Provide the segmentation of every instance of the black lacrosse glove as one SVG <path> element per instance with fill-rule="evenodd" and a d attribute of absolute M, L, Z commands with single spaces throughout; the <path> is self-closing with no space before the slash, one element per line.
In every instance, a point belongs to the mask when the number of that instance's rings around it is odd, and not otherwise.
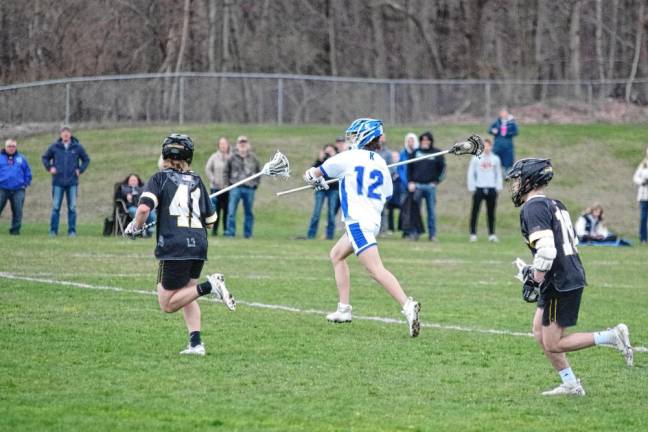
<path fill-rule="evenodd" d="M 524 300 L 529 303 L 533 303 L 537 302 L 540 294 L 540 284 L 534 280 L 534 270 L 532 266 L 528 265 L 521 270 L 523 279 L 524 279 L 522 290 L 522 296 Z"/>

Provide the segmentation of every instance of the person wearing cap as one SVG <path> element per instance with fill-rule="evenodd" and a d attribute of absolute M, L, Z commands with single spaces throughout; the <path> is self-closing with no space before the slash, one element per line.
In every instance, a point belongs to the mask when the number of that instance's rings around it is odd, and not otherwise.
<path fill-rule="evenodd" d="M 244 237 L 249 239 L 252 235 L 254 222 L 253 207 L 255 192 L 260 182 L 260 178 L 257 178 L 233 189 L 229 193 L 229 199 L 227 215 L 227 224 L 224 235 L 228 237 L 234 237 L 236 234 L 236 213 L 239 201 L 243 200 L 244 216 Z M 249 142 L 246 136 L 241 135 L 237 138 L 236 145 L 236 149 L 230 157 L 227 162 L 225 173 L 228 185 L 234 184 L 261 171 L 261 166 L 258 159 L 251 150 Z"/>
<path fill-rule="evenodd" d="M 12 235 L 19 235 L 21 226 L 23 204 L 24 204 L 26 188 L 30 185 L 32 178 L 31 170 L 26 158 L 22 154 L 17 151 L 17 143 L 15 139 L 9 139 L 5 141 L 5 147 L 0 152 L 0 215 L 4 209 L 7 201 L 9 201 L 11 206 L 12 216 L 11 226 L 9 232 Z"/>
<path fill-rule="evenodd" d="M 79 180 L 80 175 L 84 173 L 90 163 L 90 159 L 85 150 L 76 137 L 72 136 L 72 129 L 66 125 L 60 128 L 60 137 L 57 141 L 50 145 L 42 156 L 42 162 L 45 168 L 52 176 L 52 208 L 49 235 L 54 236 L 58 235 L 60 209 L 65 194 L 68 210 L 68 236 L 72 237 L 76 236 L 76 204 Z"/>

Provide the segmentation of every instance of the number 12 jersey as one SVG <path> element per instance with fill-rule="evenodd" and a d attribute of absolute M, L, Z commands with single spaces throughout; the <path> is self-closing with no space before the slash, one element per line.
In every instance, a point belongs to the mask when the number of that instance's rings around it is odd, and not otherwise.
<path fill-rule="evenodd" d="M 160 260 L 206 260 L 208 243 L 206 225 L 214 223 L 217 217 L 210 200 L 209 195 L 200 177 L 191 171 L 183 173 L 171 169 L 167 169 L 156 173 L 147 181 L 139 202 L 157 210 L 156 232 L 157 242 L 155 253 L 156 258 Z"/>

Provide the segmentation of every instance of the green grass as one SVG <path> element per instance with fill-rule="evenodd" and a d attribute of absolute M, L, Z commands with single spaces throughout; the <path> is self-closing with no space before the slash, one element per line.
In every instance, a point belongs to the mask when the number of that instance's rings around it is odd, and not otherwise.
<path fill-rule="evenodd" d="M 646 354 L 637 354 L 635 369 L 628 369 L 614 349 L 594 348 L 569 355 L 589 395 L 584 398 L 544 399 L 538 393 L 559 381 L 531 338 L 424 327 L 419 339 L 408 338 L 405 325 L 357 320 L 348 325 L 329 325 L 321 315 L 254 308 L 242 303 L 234 314 L 217 304 L 202 302 L 204 339 L 209 353 L 206 358 L 182 358 L 176 354 L 187 341 L 181 316 L 161 314 L 154 296 L 0 278 L 0 430 L 260 430 L 547 430 L 555 427 L 575 431 L 640 430 L 645 429 Z M 505 236 L 501 244 L 467 244 L 463 235 L 442 235 L 439 243 L 411 243 L 388 238 L 380 243 L 385 264 L 397 275 L 408 292 L 423 303 L 422 321 L 447 325 L 526 332 L 534 309 L 521 300 L 511 261 L 527 253 L 519 238 Z M 330 241 L 225 240 L 213 239 L 205 272 L 222 271 L 227 275 L 229 288 L 243 301 L 286 305 L 301 309 L 332 310 L 337 298 L 327 254 Z M 28 229 L 21 238 L 0 236 L 4 253 L 0 271 L 29 277 L 152 292 L 156 269 L 150 239 L 135 242 L 91 236 L 94 227 L 83 227 L 77 239 L 48 239 L 38 227 Z M 578 330 L 599 330 L 623 320 L 630 326 L 636 345 L 645 345 L 648 338 L 647 298 L 642 291 L 646 248 L 609 249 L 583 248 L 582 253 L 590 284 L 585 293 Z M 351 260 L 354 312 L 359 315 L 400 318 L 396 304 L 363 273 L 355 259 Z"/>
<path fill-rule="evenodd" d="M 636 368 L 628 369 L 614 349 L 594 348 L 571 354 L 572 365 L 589 394 L 584 398 L 543 399 L 538 393 L 559 383 L 556 375 L 531 337 L 453 330 L 449 326 L 528 333 L 534 306 L 523 303 L 511 263 L 517 255 L 528 260 L 528 251 L 520 239 L 516 209 L 502 196 L 498 218 L 499 244 L 467 243 L 466 229 L 469 197 L 465 189 L 466 158 L 449 158 L 448 178 L 438 191 L 439 243 L 412 243 L 389 237 L 380 241 L 381 256 L 409 293 L 423 303 L 422 320 L 441 327 L 424 328 L 419 339 L 409 339 L 405 325 L 357 319 L 350 325 L 329 325 L 321 314 L 250 307 L 250 302 L 289 306 L 304 311 L 331 311 L 338 299 L 328 257 L 331 242 L 291 240 L 305 232 L 312 201 L 309 193 L 276 200 L 273 192 L 300 184 L 299 174 L 312 160 L 317 148 L 339 133 L 339 128 L 324 126 L 285 127 L 224 125 L 191 125 L 181 128 L 192 135 L 198 144 L 195 166 L 200 173 L 217 136 L 247 134 L 263 160 L 278 147 L 290 156 L 296 176 L 287 182 L 264 180 L 257 196 L 255 236 L 253 240 L 210 238 L 209 260 L 204 272 L 223 272 L 233 293 L 242 301 L 235 314 L 212 302 L 202 302 L 204 339 L 209 353 L 206 358 L 181 358 L 177 353 L 187 342 L 182 316 L 161 314 L 155 296 L 136 291 L 153 291 L 157 267 L 151 240 L 130 241 L 100 237 L 100 221 L 109 213 L 112 184 L 133 170 L 146 177 L 154 171 L 161 139 L 173 126 L 78 131 L 93 160 L 81 183 L 79 238 L 47 238 L 49 178 L 37 161 L 51 137 L 35 136 L 19 141 L 37 175 L 27 198 L 24 228 L 20 237 L 7 236 L 8 210 L 0 220 L 0 272 L 44 281 L 0 277 L 0 430 L 176 431 L 181 430 L 371 431 L 384 430 L 546 431 L 555 429 L 575 431 L 646 430 L 647 353 L 636 354 Z M 646 126 L 598 125 L 556 126 L 525 126 L 517 142 L 519 156 L 534 154 L 553 157 L 557 174 L 551 193 L 567 202 L 574 216 L 594 198 L 606 204 L 609 225 L 634 239 L 636 212 L 631 175 L 645 148 Z M 577 331 L 599 330 L 623 321 L 629 325 L 635 345 L 648 346 L 648 297 L 644 294 L 646 247 L 610 249 L 582 247 L 581 252 L 590 285 L 586 288 Z M 397 305 L 351 260 L 353 305 L 355 315 L 401 319 Z M 440 148 L 483 127 L 450 126 L 434 128 Z M 425 127 L 387 129 L 392 148 L 398 148 L 404 132 Z"/>

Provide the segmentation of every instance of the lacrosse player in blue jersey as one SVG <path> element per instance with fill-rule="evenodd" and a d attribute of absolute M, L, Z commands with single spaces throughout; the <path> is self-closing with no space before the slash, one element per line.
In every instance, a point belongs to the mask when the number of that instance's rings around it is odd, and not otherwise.
<path fill-rule="evenodd" d="M 350 274 L 346 259 L 353 251 L 371 276 L 401 305 L 403 314 L 407 320 L 410 336 L 414 337 L 418 336 L 420 328 L 419 318 L 420 304 L 406 295 L 395 276 L 383 266 L 376 243 L 376 236 L 380 230 L 382 210 L 386 201 L 391 197 L 393 190 L 392 180 L 385 161 L 378 153 L 381 147 L 380 139 L 383 134 L 383 124 L 381 120 L 363 118 L 354 121 L 346 131 L 346 139 L 350 149 L 326 160 L 320 167 L 307 169 L 303 179 L 317 190 L 329 189 L 323 177 L 340 179 L 339 193 L 346 231 L 329 253 L 333 265 L 339 297 L 338 310 L 326 316 L 329 321 L 339 323 L 352 322 L 352 308 L 350 304 Z"/>

